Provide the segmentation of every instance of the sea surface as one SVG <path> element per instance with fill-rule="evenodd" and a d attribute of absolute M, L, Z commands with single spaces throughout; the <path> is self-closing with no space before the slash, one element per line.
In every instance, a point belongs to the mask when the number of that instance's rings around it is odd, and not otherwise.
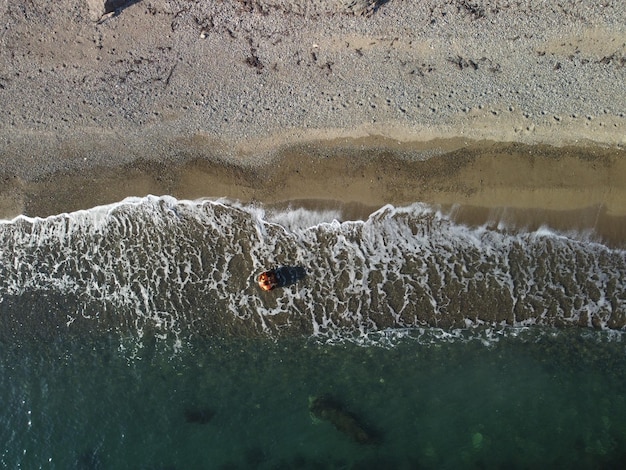
<path fill-rule="evenodd" d="M 347 220 L 341 208 L 267 207 L 224 200 L 180 201 L 168 196 L 148 196 L 82 211 L 43 218 L 20 217 L 0 223 L 0 404 L 0 465 L 4 468 L 99 469 L 308 468 L 623 468 L 626 463 L 626 250 L 618 243 L 607 243 L 590 228 L 564 232 L 548 226 L 530 228 L 494 219 L 478 224 L 461 224 L 455 208 L 445 210 L 418 203 L 403 207 L 384 206 L 361 220 Z M 257 285 L 258 274 L 269 268 L 296 268 L 306 275 L 286 286 L 265 293 Z"/>

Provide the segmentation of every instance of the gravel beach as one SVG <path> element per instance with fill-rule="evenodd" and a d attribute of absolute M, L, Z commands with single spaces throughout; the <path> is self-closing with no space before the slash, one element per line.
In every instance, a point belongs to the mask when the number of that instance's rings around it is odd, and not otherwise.
<path fill-rule="evenodd" d="M 328 193 L 329 180 L 316 179 L 316 175 L 339 170 L 332 198 L 369 204 L 423 198 L 435 202 L 507 205 L 520 199 L 538 205 L 540 191 L 571 191 L 554 207 L 566 209 L 576 191 L 583 191 L 578 206 L 612 204 L 615 211 L 624 211 L 623 157 L 626 138 L 626 5 L 620 0 L 600 2 L 512 1 L 353 1 L 226 0 L 214 2 L 178 0 L 130 1 L 63 0 L 58 2 L 6 0 L 0 3 L 0 179 L 0 217 L 82 208 L 148 192 L 170 191 L 179 197 L 226 196 L 273 201 L 292 198 L 316 198 Z M 364 168 L 381 178 L 392 178 L 389 160 L 415 164 L 394 188 L 395 193 L 383 196 L 376 185 L 349 190 L 358 177 L 349 171 L 342 172 L 326 155 L 345 158 L 349 168 Z M 444 192 L 419 164 L 448 155 L 445 165 L 465 177 L 452 179 Z M 283 187 L 290 188 L 297 172 L 306 173 L 296 188 L 278 197 L 261 189 L 279 166 Z M 520 183 L 509 196 L 498 190 L 510 164 Z M 568 168 L 579 168 L 583 179 L 569 178 L 555 148 L 567 147 Z M 531 152 L 543 168 L 541 175 L 534 164 L 521 172 L 521 155 Z M 490 188 L 475 200 L 468 198 L 472 187 Z M 503 164 L 489 179 L 480 172 Z M 586 187 L 594 187 L 589 200 Z"/>

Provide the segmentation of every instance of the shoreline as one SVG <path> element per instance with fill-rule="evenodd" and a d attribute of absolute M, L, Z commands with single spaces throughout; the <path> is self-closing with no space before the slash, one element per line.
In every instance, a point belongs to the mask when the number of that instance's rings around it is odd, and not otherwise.
<path fill-rule="evenodd" d="M 623 246 L 626 232 L 626 150 L 608 147 L 558 147 L 453 139 L 428 142 L 403 142 L 371 136 L 366 138 L 311 142 L 283 148 L 262 163 L 251 165 L 244 160 L 238 163 L 199 157 L 206 142 L 196 142 L 199 148 L 184 142 L 191 156 L 176 161 L 136 160 L 119 167 L 104 166 L 87 171 L 80 169 L 43 176 L 31 181 L 15 180 L 0 192 L 0 218 L 9 219 L 21 214 L 42 217 L 118 202 L 129 196 L 168 195 L 181 199 L 223 198 L 272 207 L 341 208 L 347 219 L 363 218 L 387 203 L 398 206 L 420 202 L 439 207 L 461 223 L 477 225 L 504 222 L 514 227 L 538 228 L 545 224 L 560 231 L 592 232 L 611 246 Z"/>
<path fill-rule="evenodd" d="M 121 165 L 87 163 L 82 166 L 40 175 L 29 180 L 19 177 L 5 178 L 6 183 L 0 194 L 0 218 L 10 218 L 16 215 L 44 216 L 116 202 L 126 197 L 169 194 L 180 199 L 217 198 L 222 197 L 248 202 L 276 203 L 298 199 L 309 200 L 323 199 L 374 206 L 419 202 L 448 205 L 458 204 L 491 208 L 504 207 L 524 209 L 571 210 L 602 205 L 609 215 L 626 215 L 626 149 L 610 147 L 550 146 L 454 139 L 425 142 L 400 142 L 377 136 L 354 139 L 349 138 L 310 142 L 279 148 L 270 156 L 253 164 L 245 159 L 207 157 L 205 141 L 183 141 L 187 154 L 173 159 L 157 155 L 146 158 L 134 158 Z"/>

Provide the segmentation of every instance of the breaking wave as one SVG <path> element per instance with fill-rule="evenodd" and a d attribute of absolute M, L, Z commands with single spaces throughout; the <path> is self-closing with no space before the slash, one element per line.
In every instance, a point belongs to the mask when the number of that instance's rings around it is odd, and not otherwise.
<path fill-rule="evenodd" d="M 626 251 L 542 229 L 512 233 L 500 227 L 470 227 L 458 224 L 438 209 L 417 203 L 406 207 L 383 206 L 363 221 L 341 221 L 341 211 L 271 210 L 224 200 L 179 201 L 171 197 L 130 198 L 116 204 L 45 218 L 20 217 L 0 224 L 0 337 L 29 337 L 106 332 L 179 339 L 195 336 L 305 336 L 331 340 L 397 337 L 426 329 L 442 332 L 525 328 L 534 324 L 555 327 L 578 326 L 621 331 L 626 324 Z M 257 275 L 268 268 L 282 265 L 304 267 L 307 277 L 285 288 L 263 293 L 256 284 Z"/>

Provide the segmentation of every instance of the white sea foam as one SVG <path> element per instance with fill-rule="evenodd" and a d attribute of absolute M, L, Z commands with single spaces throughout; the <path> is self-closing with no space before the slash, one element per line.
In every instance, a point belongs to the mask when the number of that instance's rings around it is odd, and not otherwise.
<path fill-rule="evenodd" d="M 277 224 L 292 232 L 298 230 L 307 229 L 321 224 L 337 222 L 342 219 L 342 214 L 341 210 L 312 210 L 299 207 L 297 208 L 291 208 L 280 210 L 270 210 L 266 212 L 264 218 L 266 222 Z"/>
<path fill-rule="evenodd" d="M 586 324 L 608 328 L 620 318 L 625 308 L 626 252 L 570 238 L 544 227 L 534 232 L 506 233 L 483 226 L 474 228 L 452 223 L 447 215 L 422 203 L 403 207 L 383 206 L 364 221 L 340 222 L 340 211 L 271 210 L 224 200 L 180 201 L 168 196 L 142 198 L 129 198 L 116 204 L 41 219 L 22 216 L 0 225 L 0 306 L 33 292 L 73 299 L 65 310 L 58 311 L 67 327 L 77 328 L 85 319 L 110 329 L 134 329 L 138 334 L 151 329 L 159 336 L 190 334 L 222 334 L 233 327 L 242 334 L 312 334 L 324 339 L 359 338 L 364 341 L 372 335 L 402 336 L 407 331 L 444 325 L 440 339 L 456 338 L 464 328 L 484 331 L 491 327 L 523 328 L 535 324 Z M 303 266 L 309 275 L 299 283 L 271 293 L 260 292 L 255 281 L 259 272 L 276 265 Z M 55 309 L 39 298 L 36 308 Z"/>

